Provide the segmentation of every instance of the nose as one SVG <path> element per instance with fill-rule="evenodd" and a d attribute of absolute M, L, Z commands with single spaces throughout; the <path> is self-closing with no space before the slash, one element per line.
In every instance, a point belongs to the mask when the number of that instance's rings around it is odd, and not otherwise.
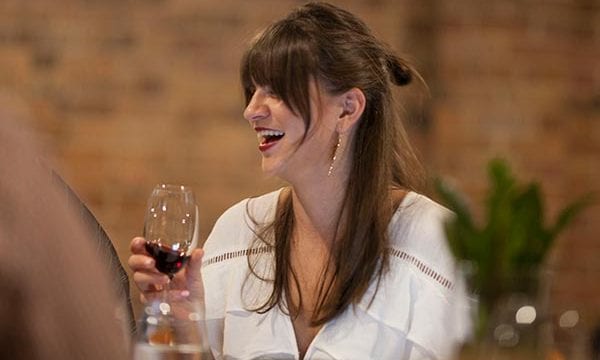
<path fill-rule="evenodd" d="M 264 97 L 260 95 L 257 90 L 253 95 L 245 109 L 243 113 L 244 118 L 248 121 L 251 122 L 257 121 L 266 118 L 269 114 L 269 110 L 268 106 L 264 103 Z"/>

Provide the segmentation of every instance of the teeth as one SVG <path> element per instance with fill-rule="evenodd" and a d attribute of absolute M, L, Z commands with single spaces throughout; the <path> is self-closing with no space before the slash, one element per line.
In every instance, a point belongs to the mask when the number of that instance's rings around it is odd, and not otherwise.
<path fill-rule="evenodd" d="M 284 132 L 273 130 L 262 130 L 256 133 L 259 138 L 269 136 L 283 136 L 284 134 Z"/>

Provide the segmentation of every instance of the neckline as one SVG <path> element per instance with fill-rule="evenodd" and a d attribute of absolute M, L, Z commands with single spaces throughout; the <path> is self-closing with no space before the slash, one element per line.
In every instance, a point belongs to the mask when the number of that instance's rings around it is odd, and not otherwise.
<path fill-rule="evenodd" d="M 326 328 L 330 326 L 331 320 L 323 324 L 321 327 L 312 339 L 305 351 L 304 355 L 301 359 L 297 340 L 296 337 L 296 333 L 293 325 L 292 320 L 289 314 L 284 314 L 285 322 L 289 336 L 293 339 L 293 349 L 295 357 L 300 360 L 308 359 L 314 351 L 317 341 Z"/>
<path fill-rule="evenodd" d="M 297 341 L 296 334 L 291 318 L 288 314 L 284 314 L 285 322 L 287 328 L 288 334 L 292 339 L 294 355 L 298 360 L 308 359 L 314 353 L 316 344 L 318 343 L 319 339 L 326 330 L 335 319 L 329 321 L 323 324 L 309 344 L 302 358 L 300 358 L 300 353 Z M 413 198 L 415 198 L 420 194 L 408 189 L 394 210 L 389 222 L 389 226 L 396 222 L 398 217 L 403 210 Z M 277 208 L 281 201 L 281 197 L 284 192 L 289 191 L 285 186 L 276 191 L 277 195 L 275 198 Z"/>

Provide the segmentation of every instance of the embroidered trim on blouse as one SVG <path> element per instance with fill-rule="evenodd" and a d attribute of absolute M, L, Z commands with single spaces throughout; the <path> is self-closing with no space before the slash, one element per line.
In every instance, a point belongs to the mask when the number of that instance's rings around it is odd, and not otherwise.
<path fill-rule="evenodd" d="M 246 256 L 249 254 L 253 255 L 265 253 L 270 252 L 272 248 L 267 246 L 260 247 L 249 249 L 240 250 L 231 252 L 227 252 L 210 258 L 203 261 L 203 266 L 209 265 L 227 260 L 244 256 Z"/>
<path fill-rule="evenodd" d="M 429 266 L 417 258 L 401 250 L 393 248 L 387 248 L 391 255 L 407 262 L 414 266 L 423 273 L 437 282 L 442 286 L 450 290 L 454 289 L 454 284 L 449 280 L 434 270 Z M 209 265 L 240 257 L 244 257 L 249 254 L 253 255 L 265 253 L 272 251 L 272 247 L 263 246 L 257 248 L 247 249 L 224 253 L 220 255 L 215 256 L 203 261 L 203 266 Z"/>
<path fill-rule="evenodd" d="M 434 270 L 426 264 L 417 258 L 401 250 L 393 248 L 388 248 L 391 254 L 392 255 L 400 259 L 404 260 L 413 265 L 423 273 L 431 278 L 437 282 L 441 285 L 450 290 L 454 289 L 454 284 L 449 280 Z"/>

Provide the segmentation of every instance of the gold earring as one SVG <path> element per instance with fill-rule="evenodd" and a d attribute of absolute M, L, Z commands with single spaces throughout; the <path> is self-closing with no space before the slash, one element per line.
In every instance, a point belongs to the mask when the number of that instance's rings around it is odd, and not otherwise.
<path fill-rule="evenodd" d="M 329 178 L 332 174 L 334 169 L 334 165 L 341 145 L 342 139 L 342 135 L 340 134 L 338 134 L 338 141 L 335 147 L 335 148 L 331 162 L 330 166 L 328 170 L 328 176 Z"/>

